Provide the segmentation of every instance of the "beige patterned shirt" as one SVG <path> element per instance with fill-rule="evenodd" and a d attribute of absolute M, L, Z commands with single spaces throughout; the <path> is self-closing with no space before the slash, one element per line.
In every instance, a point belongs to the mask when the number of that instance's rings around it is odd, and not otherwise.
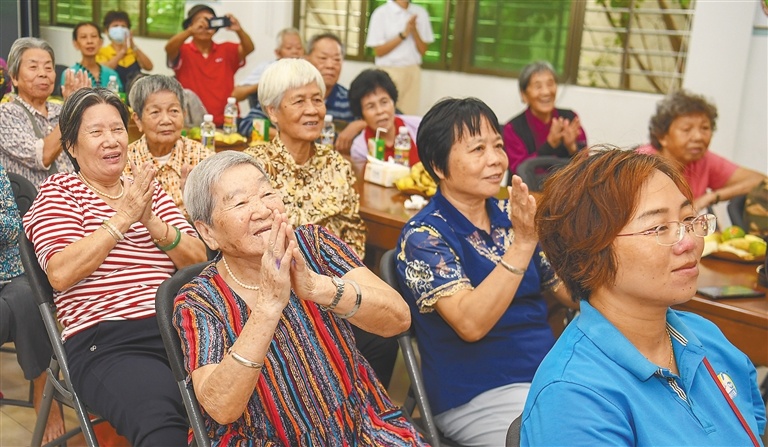
<path fill-rule="evenodd" d="M 183 165 L 189 164 L 193 167 L 206 158 L 214 154 L 211 150 L 205 148 L 200 142 L 183 137 L 178 140 L 167 163 L 161 166 L 159 161 L 152 155 L 147 146 L 146 138 L 144 135 L 139 139 L 128 145 L 128 159 L 139 166 L 148 161 L 152 161 L 156 172 L 155 178 L 180 209 L 186 218 L 189 219 L 183 200 L 183 192 L 181 188 L 181 170 Z M 127 163 L 124 174 L 131 176 L 130 164 Z"/>
<path fill-rule="evenodd" d="M 265 143 L 249 148 L 245 152 L 257 158 L 266 169 L 274 188 L 282 193 L 290 223 L 295 226 L 305 224 L 314 224 L 326 227 L 349 245 L 362 260 L 365 253 L 366 227 L 359 213 L 359 196 L 354 186 L 356 180 L 350 163 L 342 157 L 340 153 L 325 145 L 315 145 L 315 154 L 301 166 L 297 164 L 278 136 L 270 143 Z"/>

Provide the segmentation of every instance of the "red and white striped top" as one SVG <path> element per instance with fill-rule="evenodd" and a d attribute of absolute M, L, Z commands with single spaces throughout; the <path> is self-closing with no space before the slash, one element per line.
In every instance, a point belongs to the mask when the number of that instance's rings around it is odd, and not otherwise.
<path fill-rule="evenodd" d="M 57 307 L 58 319 L 64 327 L 62 340 L 104 321 L 140 319 L 155 315 L 155 293 L 161 282 L 173 274 L 177 269 L 167 254 L 156 247 L 148 230 L 139 222 L 133 224 L 125 235 L 125 239 L 117 244 L 98 268 L 88 276 L 67 290 L 55 292 L 54 301 Z M 38 260 L 46 272 L 51 256 L 61 251 L 70 244 L 87 236 L 99 229 L 103 221 L 115 215 L 116 211 L 86 186 L 75 174 L 59 173 L 50 177 L 41 184 L 39 193 L 32 206 L 23 218 L 23 226 L 27 236 L 33 243 Z M 157 217 L 193 237 L 197 237 L 195 230 L 186 220 L 176 205 L 156 182 L 152 208 Z"/>

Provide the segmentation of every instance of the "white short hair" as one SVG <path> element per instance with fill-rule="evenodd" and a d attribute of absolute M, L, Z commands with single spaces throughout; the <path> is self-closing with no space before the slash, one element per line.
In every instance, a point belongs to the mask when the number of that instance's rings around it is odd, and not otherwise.
<path fill-rule="evenodd" d="M 281 102 L 285 93 L 291 89 L 302 87 L 313 83 L 317 84 L 324 98 L 326 90 L 322 76 L 316 67 L 309 62 L 303 59 L 289 58 L 285 58 L 272 63 L 264 72 L 259 82 L 258 95 L 259 101 L 263 110 L 266 111 L 267 107 L 277 108 Z"/>

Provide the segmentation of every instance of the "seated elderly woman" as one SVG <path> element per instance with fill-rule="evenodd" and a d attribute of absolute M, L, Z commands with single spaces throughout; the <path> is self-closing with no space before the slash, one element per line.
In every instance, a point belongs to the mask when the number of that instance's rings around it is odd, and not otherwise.
<path fill-rule="evenodd" d="M 539 156 L 552 156 L 569 158 L 587 145 L 586 135 L 580 123 L 579 117 L 571 110 L 556 108 L 555 103 L 558 88 L 555 70 L 549 62 L 537 61 L 524 67 L 518 79 L 519 89 L 522 101 L 528 105 L 526 110 L 512 119 L 504 126 L 503 133 L 504 144 L 509 160 L 510 173 L 516 173 L 519 165 L 527 159 Z"/>
<path fill-rule="evenodd" d="M 41 185 L 39 193 L 23 220 L 25 231 L 55 292 L 54 300 L 70 365 L 73 383 L 85 405 L 109 421 L 134 446 L 186 445 L 188 428 L 183 404 L 169 366 L 155 316 L 154 300 L 157 287 L 179 268 L 206 260 L 204 244 L 171 199 L 155 181 L 151 163 L 132 170 L 135 176 L 131 179 L 122 176 L 126 162 L 128 109 L 115 94 L 105 89 L 78 89 L 64 104 L 61 115 L 62 146 L 76 160 L 77 174 L 60 173 L 51 176 Z"/>
<path fill-rule="evenodd" d="M 663 158 L 622 150 L 604 150 L 576 160 L 549 178 L 535 216 L 540 242 L 553 267 L 573 297 L 581 300 L 581 314 L 568 326 L 536 372 L 522 418 L 521 445 L 640 445 L 759 445 L 756 437 L 765 430 L 765 405 L 758 390 L 755 369 L 748 357 L 733 346 L 714 323 L 694 314 L 672 310 L 671 306 L 687 302 L 696 292 L 703 238 L 716 230 L 715 215 L 697 213 L 690 189 L 676 166 Z M 556 418 L 553 414 L 571 414 L 572 418 Z"/>
<path fill-rule="evenodd" d="M 133 119 L 144 136 L 128 145 L 128 160 L 138 167 L 149 161 L 156 173 L 155 178 L 184 214 L 187 215 L 182 196 L 181 179 L 187 172 L 201 161 L 214 153 L 199 142 L 182 136 L 181 131 L 184 125 L 185 98 L 183 88 L 174 78 L 162 75 L 150 75 L 137 80 L 132 86 L 129 100 L 134 110 Z M 130 175 L 130 167 L 126 167 L 126 173 Z"/>
<path fill-rule="evenodd" d="M 437 192 L 427 205 L 406 224 L 397 245 L 397 273 L 403 295 L 410 306 L 421 357 L 426 389 L 438 427 L 446 436 L 464 445 L 500 446 L 504 444 L 507 429 L 513 419 L 521 413 L 530 384 L 537 367 L 555 341 L 547 319 L 547 306 L 542 294 L 551 294 L 564 303 L 573 304 L 538 248 L 533 223 L 536 202 L 518 176 L 513 176 L 508 202 L 495 199 L 507 168 L 507 161 L 496 115 L 478 98 L 441 100 L 424 115 L 418 134 L 419 153 L 426 169 L 438 184 Z"/>
<path fill-rule="evenodd" d="M 107 87 L 113 75 L 118 85 L 119 91 L 124 92 L 125 90 L 124 85 L 117 71 L 96 61 L 96 57 L 103 43 L 100 26 L 93 22 L 80 22 L 73 27 L 72 40 L 74 46 L 82 55 L 81 61 L 74 64 L 68 71 L 79 73 L 84 73 L 90 81 L 93 87 Z M 66 81 L 65 77 L 61 78 L 62 92 L 67 91 Z"/>
<path fill-rule="evenodd" d="M 301 59 L 284 58 L 273 63 L 261 77 L 258 93 L 259 99 L 270 120 L 278 128 L 278 134 L 271 142 L 258 145 L 246 151 L 258 159 L 266 169 L 273 187 L 282 193 L 289 221 L 294 226 L 312 224 L 323 226 L 340 238 L 362 259 L 365 253 L 366 227 L 359 214 L 359 196 L 354 187 L 356 180 L 351 164 L 336 150 L 316 142 L 321 132 L 326 109 L 324 101 L 325 85 L 322 75 L 311 63 Z M 393 339 L 386 340 L 355 327 L 357 345 L 371 364 L 384 385 L 388 385 L 397 355 L 397 341 Z"/>
<path fill-rule="evenodd" d="M 185 201 L 192 218 L 205 242 L 222 255 L 181 291 L 176 300 L 174 322 L 180 334 L 192 383 L 204 412 L 208 433 L 215 446 L 256 445 L 312 446 L 329 445 L 375 445 L 404 446 L 423 445 L 418 434 L 391 400 L 354 344 L 350 323 L 383 336 L 394 336 L 409 327 L 408 308 L 399 295 L 365 267 L 352 250 L 334 234 L 318 225 L 303 225 L 295 229 L 288 221 L 281 196 L 271 185 L 266 173 L 255 158 L 235 151 L 224 151 L 200 163 L 189 175 L 185 188 Z"/>
<path fill-rule="evenodd" d="M 22 267 L 19 251 L 18 237 L 22 230 L 21 220 L 9 179 L 4 168 L 0 166 L 0 345 L 10 342 L 14 342 L 17 360 L 27 380 L 33 381 L 34 392 L 33 403 L 37 412 L 42 401 L 43 389 L 47 378 L 46 369 L 50 363 L 52 350 L 40 313 L 37 308 L 35 300 L 30 298 L 32 290 Z M 64 433 L 64 425 L 60 406 L 56 406 L 54 411 L 50 412 L 43 439 L 44 444 Z"/>
<path fill-rule="evenodd" d="M 27 37 L 18 39 L 13 43 L 9 55 L 9 74 L 17 95 L 9 102 L 0 104 L 0 162 L 8 172 L 20 174 L 38 186 L 51 174 L 61 171 L 70 172 L 73 168 L 69 160 L 63 153 L 60 139 L 61 132 L 58 124 L 61 106 L 47 100 L 55 88 L 55 62 L 53 49 L 47 42 L 36 38 Z M 65 80 L 67 88 L 63 92 L 65 100 L 75 89 L 91 85 L 84 73 L 76 75 L 70 73 Z"/>
<path fill-rule="evenodd" d="M 690 186 L 693 194 L 695 208 L 699 210 L 736 196 L 746 194 L 767 177 L 763 174 L 737 165 L 724 158 L 708 151 L 718 115 L 716 106 L 708 102 L 704 97 L 681 90 L 668 95 L 658 103 L 656 113 L 650 120 L 649 128 L 651 143 L 636 150 L 642 153 L 656 154 L 678 163 L 679 169 Z"/>
<path fill-rule="evenodd" d="M 409 155 L 409 166 L 419 162 L 418 151 L 416 145 L 416 137 L 421 117 L 415 116 L 407 116 L 396 113 L 395 107 L 398 97 L 398 91 L 390 77 L 385 71 L 377 69 L 363 70 L 352 82 L 349 91 L 350 106 L 354 115 L 362 117 L 366 124 L 366 128 L 352 141 L 351 156 L 354 165 L 365 165 L 369 152 L 368 141 L 376 136 L 377 129 L 381 128 L 386 131 L 379 136 L 385 141 L 384 160 L 394 157 L 394 142 L 400 128 L 405 126 L 411 139 L 411 149 Z"/>

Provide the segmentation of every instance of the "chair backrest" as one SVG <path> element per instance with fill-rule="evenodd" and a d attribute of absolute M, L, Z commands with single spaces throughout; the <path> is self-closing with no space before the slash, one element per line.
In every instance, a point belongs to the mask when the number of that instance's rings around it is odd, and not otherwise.
<path fill-rule="evenodd" d="M 24 177 L 18 174 L 10 172 L 6 172 L 10 181 L 12 190 L 21 216 L 24 216 L 31 206 L 38 192 L 36 186 L 30 181 Z"/>
<path fill-rule="evenodd" d="M 410 389 L 421 417 L 420 423 L 422 431 L 430 444 L 434 447 L 439 447 L 446 442 L 442 440 L 432 414 L 418 360 L 413 345 L 413 337 L 410 330 L 398 335 L 398 343 L 402 353 L 404 363 L 410 382 Z M 391 287 L 400 292 L 399 284 L 397 278 L 395 260 L 395 248 L 384 253 L 380 261 L 380 277 Z M 413 409 L 406 404 L 404 409 L 410 414 Z"/>
<path fill-rule="evenodd" d="M 208 447 L 210 443 L 202 414 L 191 383 L 187 383 L 187 376 L 181 344 L 178 334 L 172 323 L 173 319 L 174 300 L 181 288 L 195 277 L 210 263 L 204 262 L 185 267 L 176 272 L 172 277 L 165 280 L 159 287 L 156 293 L 156 316 L 159 328 L 174 377 L 180 390 L 197 446 L 202 447 Z"/>
<path fill-rule="evenodd" d="M 538 156 L 524 160 L 517 168 L 517 173 L 527 185 L 530 191 L 541 191 L 545 180 L 551 174 L 565 165 L 569 163 L 570 159 L 551 156 Z"/>
<path fill-rule="evenodd" d="M 727 208 L 728 214 L 732 224 L 746 229 L 744 221 L 744 212 L 746 201 L 746 195 L 741 195 L 731 198 L 728 203 Z"/>
<path fill-rule="evenodd" d="M 20 258 L 42 317 L 43 322 L 52 347 L 53 355 L 51 363 L 48 369 L 48 378 L 39 411 L 39 415 L 47 415 L 50 410 L 54 396 L 53 390 L 55 389 L 56 399 L 66 404 L 74 409 L 86 442 L 87 446 L 97 446 L 98 442 L 94 433 L 93 426 L 97 421 L 92 422 L 84 404 L 75 391 L 72 384 L 67 357 L 64 348 L 55 314 L 56 310 L 53 299 L 53 289 L 35 254 L 32 243 L 23 232 L 19 238 Z M 44 433 L 47 417 L 38 417 L 32 439 L 32 445 L 40 445 Z M 63 380 L 58 380 L 60 371 Z M 64 437 L 72 436 L 68 432 Z"/>
<path fill-rule="evenodd" d="M 522 415 L 520 415 L 511 423 L 508 429 L 506 437 L 506 447 L 520 447 L 520 436 Z"/>

